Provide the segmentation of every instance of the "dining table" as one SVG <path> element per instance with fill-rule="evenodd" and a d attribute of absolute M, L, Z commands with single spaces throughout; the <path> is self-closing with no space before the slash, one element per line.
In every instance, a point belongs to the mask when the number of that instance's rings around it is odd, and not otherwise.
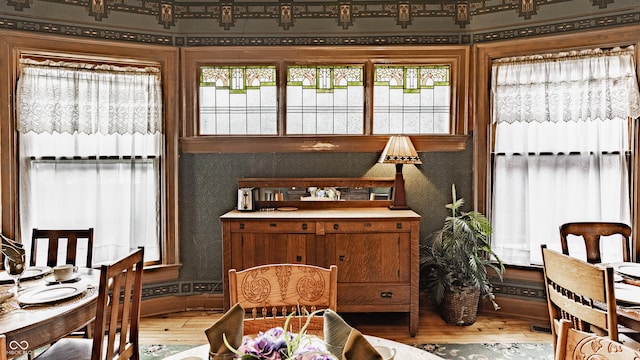
<path fill-rule="evenodd" d="M 413 346 L 387 339 L 364 334 L 365 339 L 373 346 L 383 346 L 395 351 L 394 359 L 403 360 L 442 360 L 443 358 Z M 209 360 L 209 344 L 204 344 L 164 358 L 163 360 Z"/>
<path fill-rule="evenodd" d="M 87 325 L 95 318 L 100 269 L 79 268 L 76 274 L 69 280 L 62 282 L 56 281 L 52 275 L 51 268 L 44 266 L 34 266 L 26 269 L 20 281 L 21 288 L 17 291 L 8 275 L 4 271 L 0 272 L 0 285 L 4 292 L 12 291 L 13 295 L 3 300 L 0 304 L 0 334 L 6 335 L 7 358 L 14 358 L 47 345 L 60 339 Z"/>
<path fill-rule="evenodd" d="M 628 262 L 619 262 L 608 264 L 612 266 L 615 272 L 615 283 L 614 290 L 616 298 L 618 324 L 633 330 L 640 331 L 640 263 Z"/>

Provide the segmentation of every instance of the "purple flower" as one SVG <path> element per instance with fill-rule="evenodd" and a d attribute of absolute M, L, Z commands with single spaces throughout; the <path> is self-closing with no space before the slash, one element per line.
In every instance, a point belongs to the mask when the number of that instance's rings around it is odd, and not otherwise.
<path fill-rule="evenodd" d="M 335 357 L 328 353 L 325 344 L 321 339 L 298 334 L 293 334 L 286 331 L 280 327 L 276 327 L 260 333 L 254 338 L 245 337 L 242 344 L 238 349 L 239 353 L 244 354 L 242 359 L 265 360 L 335 360 Z"/>

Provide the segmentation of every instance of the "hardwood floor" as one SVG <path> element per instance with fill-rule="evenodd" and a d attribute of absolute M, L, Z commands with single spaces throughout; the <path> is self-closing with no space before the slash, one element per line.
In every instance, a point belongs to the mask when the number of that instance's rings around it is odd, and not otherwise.
<path fill-rule="evenodd" d="M 408 332 L 408 316 L 401 314 L 381 314 L 377 313 L 357 314 L 341 314 L 347 322 L 364 333 L 410 344 L 423 343 L 472 343 L 495 342 L 551 342 L 551 333 L 531 331 L 531 324 L 525 320 L 495 315 L 488 316 L 480 315 L 476 323 L 470 326 L 456 326 L 448 325 L 435 313 L 429 309 L 421 308 L 418 333 L 416 337 L 409 337 Z M 141 344 L 206 344 L 207 340 L 203 331 L 210 326 L 221 316 L 222 312 L 191 311 L 151 317 L 141 318 L 140 339 Z"/>

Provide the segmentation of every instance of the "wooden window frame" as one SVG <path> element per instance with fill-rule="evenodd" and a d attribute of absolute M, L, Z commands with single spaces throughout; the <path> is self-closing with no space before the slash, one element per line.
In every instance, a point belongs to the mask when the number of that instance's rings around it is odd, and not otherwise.
<path fill-rule="evenodd" d="M 451 66 L 452 110 L 452 134 L 411 135 L 417 151 L 464 151 L 470 130 L 469 119 L 471 96 L 469 90 L 471 54 L 469 46 L 386 46 L 356 47 L 344 46 L 308 47 L 251 46 L 245 47 L 201 47 L 181 49 L 182 87 L 182 120 L 180 147 L 183 153 L 238 153 L 261 152 L 268 148 L 270 152 L 313 152 L 322 151 L 345 152 L 372 152 L 381 151 L 390 135 L 371 135 L 373 70 L 373 64 L 396 65 L 418 65 L 445 64 Z M 199 83 L 198 74 L 200 66 L 235 65 L 276 65 L 278 73 L 278 98 L 282 99 L 286 90 L 286 66 L 291 65 L 365 65 L 365 122 L 363 135 L 283 135 L 286 104 L 278 103 L 278 136 L 224 135 L 198 135 L 198 93 Z"/>
<path fill-rule="evenodd" d="M 0 91 L 0 155 L 0 170 L 3 174 L 0 189 L 2 209 L 2 233 L 8 236 L 18 238 L 25 229 L 19 229 L 19 195 L 18 136 L 15 125 L 15 92 L 19 69 L 19 58 L 24 55 L 65 60 L 83 60 L 116 63 L 120 65 L 149 64 L 161 68 L 163 100 L 163 132 L 161 178 L 161 263 L 145 267 L 145 282 L 154 282 L 176 280 L 180 266 L 178 232 L 178 116 L 177 101 L 179 52 L 176 48 L 167 47 L 98 41 L 68 37 L 46 36 L 0 31 L 0 77 L 3 81 Z"/>
<path fill-rule="evenodd" d="M 474 124 L 473 149 L 474 176 L 473 181 L 474 197 L 473 202 L 474 208 L 490 216 L 491 202 L 491 158 L 495 128 L 491 121 L 491 79 L 492 61 L 499 58 L 585 49 L 606 48 L 635 44 L 636 62 L 638 76 L 640 76 L 640 45 L 640 25 L 632 25 L 614 29 L 591 31 L 580 34 L 567 34 L 551 36 L 545 38 L 523 39 L 476 45 L 474 47 L 474 57 L 476 61 L 474 91 L 476 95 L 474 105 L 475 112 L 473 119 Z M 631 214 L 632 240 L 632 253 L 634 261 L 640 260 L 640 241 L 636 240 L 640 234 L 639 225 L 640 204 L 638 200 L 638 187 L 640 183 L 640 157 L 637 152 L 639 144 L 637 125 L 633 130 L 632 155 L 630 173 Z"/>

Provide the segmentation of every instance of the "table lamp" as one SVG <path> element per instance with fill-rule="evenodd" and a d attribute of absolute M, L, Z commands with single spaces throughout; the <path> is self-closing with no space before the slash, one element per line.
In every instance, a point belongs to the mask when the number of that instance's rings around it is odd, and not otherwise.
<path fill-rule="evenodd" d="M 403 174 L 402 172 L 403 164 L 420 164 L 422 163 L 409 137 L 401 134 L 396 136 L 391 136 L 386 145 L 379 159 L 378 163 L 391 163 L 396 164 L 396 171 L 394 184 L 394 188 L 392 194 L 392 204 L 388 207 L 393 210 L 405 209 L 409 209 L 406 202 Z"/>

